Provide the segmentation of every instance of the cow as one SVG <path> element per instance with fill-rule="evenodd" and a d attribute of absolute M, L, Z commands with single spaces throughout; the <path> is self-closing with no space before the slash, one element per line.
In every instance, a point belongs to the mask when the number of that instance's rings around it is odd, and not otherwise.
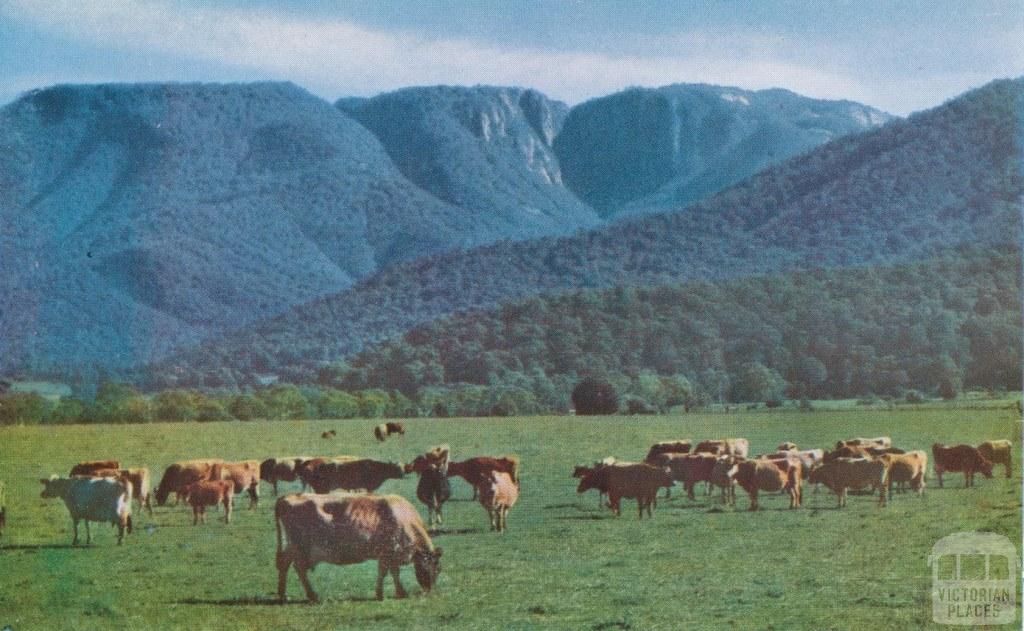
<path fill-rule="evenodd" d="M 801 466 L 798 458 L 785 458 L 776 460 L 762 459 L 744 460 L 737 463 L 734 478 L 737 484 L 747 492 L 750 499 L 749 511 L 758 511 L 758 496 L 760 491 L 773 492 L 786 491 L 790 499 L 790 509 L 798 508 L 802 504 L 801 483 Z"/>
<path fill-rule="evenodd" d="M 369 459 L 358 459 L 346 461 L 329 461 L 321 463 L 311 470 L 307 476 L 308 482 L 315 493 L 326 493 L 336 489 L 352 491 L 361 489 L 370 492 L 376 491 L 387 479 L 400 479 L 404 477 L 403 467 L 399 464 L 383 462 Z"/>
<path fill-rule="evenodd" d="M 147 468 L 132 468 L 130 469 L 96 469 L 89 475 L 77 474 L 70 477 L 113 477 L 131 485 L 132 497 L 138 502 L 140 511 L 144 508 L 152 516 L 152 507 L 149 472 Z"/>
<path fill-rule="evenodd" d="M 947 471 L 952 472 L 963 472 L 965 477 L 965 488 L 973 486 L 974 474 L 979 471 L 987 478 L 992 478 L 993 463 L 983 456 L 977 448 L 964 444 L 955 445 L 951 447 L 936 443 L 932 447 L 934 462 L 934 468 L 939 487 L 943 487 L 943 473 Z"/>
<path fill-rule="evenodd" d="M 777 451 L 797 451 L 797 445 L 792 442 L 784 442 L 777 446 Z"/>
<path fill-rule="evenodd" d="M 710 482 L 713 487 L 716 486 L 722 490 L 722 501 L 727 505 L 735 505 L 735 475 L 738 464 L 744 459 L 734 456 L 718 456 L 713 466 L 710 477 Z"/>
<path fill-rule="evenodd" d="M 572 475 L 573 478 L 581 479 L 589 475 L 600 468 L 607 466 L 636 464 L 632 462 L 621 461 L 611 455 L 599 461 L 595 461 L 592 466 L 582 465 L 575 465 Z M 599 507 L 605 506 L 605 491 L 598 489 L 599 493 Z"/>
<path fill-rule="evenodd" d="M 639 515 L 641 519 L 646 508 L 649 517 L 653 517 L 651 509 L 659 488 L 669 486 L 674 483 L 671 473 L 667 469 L 645 463 L 603 467 L 583 478 L 577 488 L 578 494 L 595 487 L 608 493 L 610 509 L 617 515 L 621 515 L 620 503 L 622 498 L 637 498 Z"/>
<path fill-rule="evenodd" d="M 74 534 L 72 545 L 77 545 L 79 540 L 78 531 L 79 522 L 84 520 L 87 534 L 87 544 L 91 543 L 90 521 L 110 523 L 118 527 L 118 546 L 123 543 L 125 532 L 132 533 L 131 500 L 131 487 L 117 478 L 89 478 L 85 477 L 63 478 L 53 476 L 48 479 L 39 479 L 43 486 L 41 498 L 61 498 L 67 507 L 74 525 Z"/>
<path fill-rule="evenodd" d="M 1004 465 L 1005 478 L 1010 478 L 1012 474 L 1012 443 L 1008 440 L 990 440 L 982 443 L 977 446 L 979 453 L 986 459 L 995 464 L 1000 464 Z"/>
<path fill-rule="evenodd" d="M 246 461 L 217 463 L 209 480 L 231 480 L 234 484 L 234 493 L 239 494 L 246 490 L 250 498 L 250 508 L 254 508 L 258 505 L 259 497 L 260 470 L 261 464 L 258 460 L 244 460 Z"/>
<path fill-rule="evenodd" d="M 225 511 L 225 523 L 230 523 L 233 506 L 233 496 L 236 492 L 235 483 L 231 478 L 216 480 L 202 481 L 191 484 L 184 489 L 184 494 L 193 511 L 193 525 L 197 525 L 201 520 L 205 525 L 205 507 L 214 505 L 223 504 Z"/>
<path fill-rule="evenodd" d="M 383 601 L 383 583 L 385 575 L 390 572 L 393 578 L 397 598 L 404 598 L 406 594 L 399 577 L 401 565 L 413 563 L 417 580 L 424 592 L 429 592 L 436 584 L 440 570 L 441 547 L 435 548 L 419 515 L 408 501 L 398 495 L 330 494 L 326 495 L 292 494 L 279 498 L 275 506 L 275 521 L 277 536 L 276 566 L 278 571 L 278 597 L 282 602 L 286 600 L 286 581 L 289 568 L 294 564 L 296 572 L 310 602 L 317 602 L 319 597 L 310 584 L 307 573 L 321 562 L 343 565 L 361 563 L 368 560 L 378 560 L 378 576 L 376 586 L 376 598 Z M 286 534 L 287 548 L 282 540 Z"/>
<path fill-rule="evenodd" d="M 892 446 L 892 441 L 890 437 L 886 436 L 880 436 L 882 437 L 868 438 L 854 438 L 836 442 L 836 448 L 838 449 L 844 446 L 875 447 L 880 448 L 887 448 Z"/>
<path fill-rule="evenodd" d="M 710 493 L 711 474 L 718 456 L 707 452 L 688 454 L 663 454 L 659 456 L 655 466 L 667 467 L 673 479 L 682 483 L 689 499 L 695 501 L 694 487 L 699 481 L 708 483 L 708 492 Z"/>
<path fill-rule="evenodd" d="M 512 480 L 510 474 L 500 471 L 491 471 L 488 479 L 478 486 L 478 495 L 480 503 L 487 510 L 492 531 L 502 532 L 507 529 L 507 513 L 514 506 L 518 499 L 520 490 L 519 483 Z"/>
<path fill-rule="evenodd" d="M 507 455 L 499 457 L 477 456 L 461 461 L 454 461 L 449 463 L 448 475 L 461 477 L 473 487 L 473 498 L 477 499 L 478 485 L 487 480 L 491 471 L 502 471 L 510 474 L 514 482 L 518 483 L 520 462 L 518 456 L 512 455 Z"/>
<path fill-rule="evenodd" d="M 447 474 L 448 467 L 450 460 L 451 450 L 449 444 L 443 444 L 438 446 L 433 447 L 425 452 L 424 456 L 429 464 L 443 470 Z"/>
<path fill-rule="evenodd" d="M 324 439 L 329 439 L 337 436 L 337 431 L 332 429 L 333 430 L 327 430 L 323 432 L 322 431 L 321 438 Z"/>
<path fill-rule="evenodd" d="M 887 473 L 887 464 L 883 459 L 865 458 L 836 458 L 835 460 L 827 461 L 815 466 L 810 472 L 809 478 L 810 482 L 823 484 L 838 495 L 838 508 L 846 506 L 847 490 L 869 488 L 873 491 L 879 491 L 879 506 L 886 506 L 885 488 Z"/>
<path fill-rule="evenodd" d="M 88 476 L 92 476 L 96 471 L 103 470 L 117 470 L 121 468 L 119 461 L 115 460 L 97 460 L 93 461 L 87 461 L 81 462 L 73 466 L 68 477 L 77 475 Z"/>
<path fill-rule="evenodd" d="M 916 491 L 919 495 L 923 494 L 925 483 L 928 456 L 924 451 L 912 451 L 904 454 L 884 454 L 878 457 L 887 464 L 887 474 L 886 485 L 888 492 L 888 499 L 892 499 L 894 482 L 902 484 L 909 484 L 912 490 Z"/>
<path fill-rule="evenodd" d="M 405 431 L 404 426 L 401 422 L 388 422 L 377 425 L 374 429 L 374 435 L 378 441 L 383 442 L 390 436 L 395 434 L 404 435 Z"/>
<path fill-rule="evenodd" d="M 195 482 L 213 479 L 216 465 L 223 464 L 223 460 L 213 459 L 176 462 L 170 465 L 165 470 L 163 476 L 155 492 L 155 497 L 158 506 L 164 506 L 170 494 L 175 493 L 178 501 L 183 499 L 185 487 Z"/>
<path fill-rule="evenodd" d="M 432 527 L 435 523 L 442 524 L 442 508 L 444 503 L 451 498 L 451 489 L 447 473 L 447 461 L 441 462 L 437 459 L 425 454 L 416 457 L 413 462 L 405 466 L 405 473 L 416 472 L 419 476 L 416 492 L 417 497 L 428 509 L 428 525 Z"/>
<path fill-rule="evenodd" d="M 306 485 L 299 477 L 299 470 L 302 464 L 311 458 L 305 457 L 276 457 L 264 460 L 260 464 L 260 479 L 272 485 L 274 495 L 278 495 L 278 483 L 283 481 L 288 482 L 301 481 L 304 489 Z"/>
<path fill-rule="evenodd" d="M 680 439 L 669 441 L 663 441 L 655 443 L 650 447 L 644 461 L 649 464 L 653 464 L 654 458 L 659 455 L 665 453 L 690 453 L 692 446 L 692 441 L 688 439 Z"/>
<path fill-rule="evenodd" d="M 825 452 L 823 460 L 827 462 L 833 461 L 840 458 L 868 458 L 873 457 L 867 446 L 853 445 L 846 445 L 839 442 L 833 451 Z"/>
<path fill-rule="evenodd" d="M 709 453 L 715 455 L 731 455 L 747 457 L 749 453 L 749 441 L 744 438 L 729 438 L 725 439 L 708 440 L 700 442 L 693 451 L 695 453 Z"/>

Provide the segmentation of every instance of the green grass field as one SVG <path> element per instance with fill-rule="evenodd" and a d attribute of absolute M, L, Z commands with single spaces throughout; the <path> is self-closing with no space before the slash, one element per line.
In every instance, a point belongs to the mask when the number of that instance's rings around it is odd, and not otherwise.
<path fill-rule="evenodd" d="M 844 437 L 890 435 L 897 446 L 929 450 L 932 442 L 977 442 L 991 438 L 1013 438 L 1020 463 L 1020 425 L 1013 410 L 818 411 L 810 414 L 761 412 L 652 417 L 408 420 L 406 435 L 380 445 L 372 438 L 372 421 L 348 421 L 110 426 L 17 427 L 0 428 L 0 479 L 7 482 L 8 526 L 0 542 L 0 626 L 15 629 L 436 629 L 670 629 L 693 628 L 782 629 L 909 629 L 931 625 L 929 549 L 939 538 L 957 531 L 978 530 L 999 533 L 1021 543 L 1021 477 L 996 477 L 964 490 L 962 474 L 950 475 L 944 490 L 931 477 L 924 499 L 905 493 L 881 510 L 869 496 L 852 496 L 846 509 L 836 511 L 834 495 L 806 490 L 804 509 L 789 511 L 785 495 L 764 498 L 761 512 L 749 514 L 747 497 L 739 490 L 737 509 L 720 510 L 702 494 L 691 503 L 680 489 L 658 504 L 653 520 L 637 521 L 634 501 L 626 500 L 622 518 L 598 508 L 595 494 L 576 496 L 571 466 L 609 455 L 639 460 L 653 441 L 674 438 L 748 437 L 753 454 L 771 450 L 783 439 L 804 447 L 825 447 Z M 71 524 L 62 502 L 41 499 L 38 478 L 67 471 L 78 460 L 116 457 L 129 466 L 148 466 L 157 481 L 164 467 L 175 460 L 202 457 L 237 459 L 297 454 L 355 454 L 405 462 L 429 446 L 449 442 L 455 458 L 513 452 L 522 456 L 522 498 L 510 514 L 508 533 L 490 534 L 483 509 L 470 500 L 471 488 L 456 478 L 443 529 L 433 539 L 445 549 L 439 591 L 423 597 L 408 565 L 402 578 L 413 597 L 395 601 L 390 581 L 385 583 L 385 602 L 373 601 L 376 563 L 344 567 L 322 565 L 310 576 L 325 603 L 307 606 L 293 572 L 289 580 L 289 605 L 275 604 L 273 497 L 265 484 L 259 509 L 249 510 L 242 500 L 231 525 L 212 519 L 196 528 L 186 507 L 158 508 L 153 518 L 135 511 L 136 530 L 119 549 L 111 526 L 94 526 L 92 547 L 70 548 Z M 415 476 L 385 483 L 380 492 L 403 494 L 425 511 L 414 498 Z M 326 428 L 338 429 L 336 440 L 319 438 Z"/>

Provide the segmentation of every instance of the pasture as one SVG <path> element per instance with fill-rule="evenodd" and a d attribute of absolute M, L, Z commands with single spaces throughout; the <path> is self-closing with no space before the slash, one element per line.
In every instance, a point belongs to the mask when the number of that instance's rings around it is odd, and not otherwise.
<path fill-rule="evenodd" d="M 406 420 L 406 435 L 378 443 L 371 432 L 377 421 L 337 421 L 0 428 L 0 479 L 7 482 L 8 524 L 0 543 L 0 625 L 19 629 L 313 629 L 665 629 L 698 628 L 777 629 L 905 629 L 931 626 L 929 549 L 940 538 L 955 531 L 988 530 L 1021 542 L 1020 424 L 1013 410 L 851 410 L 636 417 Z M 406 462 L 430 446 L 449 442 L 456 461 L 474 455 L 516 453 L 522 458 L 522 498 L 509 515 L 507 533 L 489 533 L 485 513 L 460 477 L 452 480 L 454 499 L 445 506 L 445 521 L 433 541 L 445 549 L 438 591 L 423 597 L 408 565 L 401 573 L 411 598 L 396 601 L 390 580 L 385 583 L 385 602 L 373 601 L 376 563 L 343 567 L 320 564 L 310 578 L 325 602 L 307 606 L 294 573 L 289 576 L 290 604 L 277 605 L 275 598 L 273 495 L 265 483 L 257 510 L 240 501 L 230 526 L 218 520 L 222 513 L 208 512 L 206 526 L 193 527 L 186 506 L 157 508 L 152 518 L 134 508 L 135 531 L 119 549 L 111 526 L 94 524 L 92 546 L 71 548 L 71 522 L 61 501 L 41 499 L 38 478 L 67 471 L 78 460 L 116 457 L 125 466 L 149 466 L 155 485 L 167 463 L 192 458 L 258 459 L 278 455 L 357 455 Z M 625 499 L 621 518 L 598 506 L 595 492 L 577 496 L 571 467 L 608 455 L 640 460 L 651 443 L 663 439 L 741 436 L 750 439 L 752 454 L 770 451 L 787 439 L 803 448 L 831 446 L 840 437 L 890 435 L 897 446 L 930 452 L 926 495 L 898 494 L 886 509 L 876 507 L 876 497 L 851 495 L 847 509 L 837 510 L 833 494 L 805 489 L 804 508 L 790 511 L 785 494 L 762 496 L 762 511 L 749 513 L 747 495 L 738 489 L 735 511 L 699 493 L 692 503 L 678 485 L 669 500 L 660 499 L 652 520 L 637 521 L 635 501 Z M 979 442 L 991 438 L 1013 438 L 1016 470 L 1009 481 L 998 467 L 993 478 L 965 490 L 961 474 L 948 474 L 945 489 L 938 489 L 931 471 L 931 443 Z M 386 482 L 380 491 L 408 497 L 426 518 L 426 509 L 415 500 L 415 475 Z M 321 439 L 327 429 L 337 429 L 336 439 Z"/>

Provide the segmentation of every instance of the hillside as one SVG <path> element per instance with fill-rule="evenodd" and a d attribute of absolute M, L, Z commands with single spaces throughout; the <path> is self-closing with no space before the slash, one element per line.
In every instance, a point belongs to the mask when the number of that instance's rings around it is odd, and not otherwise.
<path fill-rule="evenodd" d="M 860 135 L 843 138 L 772 168 L 683 211 L 642 217 L 576 236 L 486 246 L 466 252 L 444 254 L 381 271 L 346 292 L 313 301 L 250 329 L 173 358 L 155 369 L 160 385 L 184 378 L 213 387 L 252 383 L 255 374 L 274 373 L 293 380 L 313 380 L 320 366 L 354 354 L 367 344 L 399 334 L 418 325 L 465 310 L 487 308 L 533 295 L 576 289 L 720 279 L 801 269 L 878 265 L 921 260 L 955 244 L 994 245 L 1021 241 L 1022 80 L 994 82 L 939 107 Z"/>
<path fill-rule="evenodd" d="M 342 99 L 337 106 L 360 122 L 377 136 L 398 168 L 411 181 L 438 198 L 472 214 L 486 216 L 498 224 L 514 239 L 568 233 L 600 223 L 596 213 L 564 187 L 560 167 L 551 147 L 569 109 L 564 104 L 550 100 L 536 91 L 517 88 L 477 86 L 472 88 L 440 86 L 408 88 L 367 99 Z"/>
<path fill-rule="evenodd" d="M 871 129 L 891 119 L 887 114 L 854 102 L 814 100 L 782 89 L 751 91 L 708 85 L 674 85 L 653 89 L 632 89 L 584 103 L 572 108 L 554 144 L 567 187 L 605 216 L 639 214 L 680 208 L 721 190 L 765 168 L 844 135 Z"/>
<path fill-rule="evenodd" d="M 69 364 L 117 367 L 155 359 L 170 350 L 341 290 L 384 266 L 425 255 L 504 239 L 569 230 L 570 216 L 557 225 L 526 212 L 506 217 L 455 206 L 433 196 L 403 176 L 375 136 L 337 108 L 291 84 L 262 83 L 249 85 L 171 84 L 64 86 L 34 91 L 0 110 L 0 324 L 0 369 L 25 368 L 38 373 Z M 596 220 L 591 212 L 579 225 L 590 225 Z"/>

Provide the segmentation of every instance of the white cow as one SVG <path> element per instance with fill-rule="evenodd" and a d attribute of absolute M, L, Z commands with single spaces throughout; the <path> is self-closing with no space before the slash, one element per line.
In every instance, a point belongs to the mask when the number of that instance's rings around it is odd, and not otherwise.
<path fill-rule="evenodd" d="M 46 498 L 60 497 L 65 502 L 74 524 L 74 534 L 73 545 L 78 544 L 78 525 L 83 519 L 86 523 L 87 543 L 91 542 L 89 521 L 106 522 L 118 526 L 118 545 L 122 544 L 125 531 L 131 534 L 132 528 L 131 509 L 130 505 L 132 497 L 131 485 L 114 478 L 60 478 L 54 476 L 39 481 L 44 485 L 41 497 Z"/>

